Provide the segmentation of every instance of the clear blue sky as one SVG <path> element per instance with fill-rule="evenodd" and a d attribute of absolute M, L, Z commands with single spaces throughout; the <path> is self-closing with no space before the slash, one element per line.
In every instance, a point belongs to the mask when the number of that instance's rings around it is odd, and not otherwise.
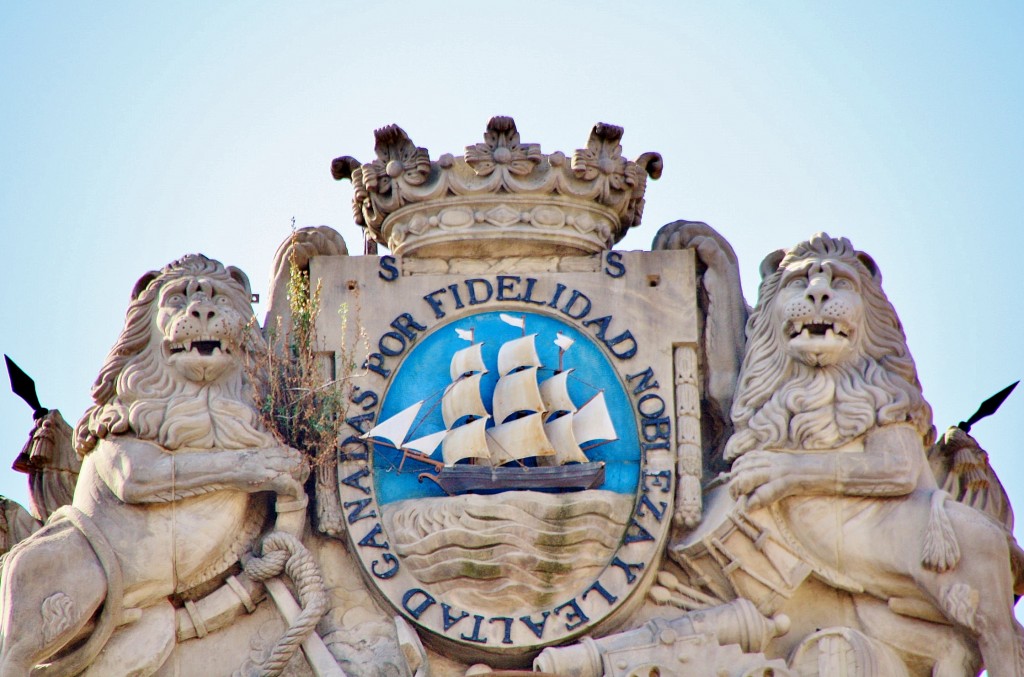
<path fill-rule="evenodd" d="M 647 248 L 659 225 L 681 218 L 707 221 L 732 240 L 741 260 L 747 299 L 754 300 L 757 266 L 764 255 L 822 230 L 847 236 L 877 259 L 904 325 L 940 430 L 968 416 L 984 398 L 1024 375 L 1022 283 L 1024 187 L 1024 3 L 598 3 L 364 2 L 4 3 L 0 13 L 0 215 L 6 260 L 0 271 L 0 347 L 36 379 L 44 406 L 59 408 L 73 425 L 88 404 L 90 386 L 122 323 L 130 289 L 141 273 L 198 250 L 249 272 L 255 291 L 266 293 L 271 256 L 291 223 L 334 225 L 358 253 L 362 240 L 350 217 L 351 186 L 332 181 L 328 163 L 341 154 L 371 159 L 374 128 L 396 121 L 435 156 L 478 142 L 491 115 L 514 115 L 524 141 L 540 143 L 545 152 L 583 147 L 593 122 L 624 125 L 627 156 L 655 149 L 665 156 L 664 177 L 649 186 L 644 221 L 619 248 Z M 1020 510 L 1024 503 L 1024 387 L 995 416 L 974 428 Z M 31 422 L 29 409 L 0 391 L 0 493 L 25 502 L 25 477 L 5 469 L 21 448 Z"/>

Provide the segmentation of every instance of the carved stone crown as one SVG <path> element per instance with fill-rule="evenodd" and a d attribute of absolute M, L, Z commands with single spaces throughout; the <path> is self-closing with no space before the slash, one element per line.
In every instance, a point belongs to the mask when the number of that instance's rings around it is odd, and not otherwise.
<path fill-rule="evenodd" d="M 513 118 L 499 116 L 489 120 L 483 142 L 466 147 L 465 156 L 442 155 L 433 162 L 425 148 L 417 147 L 400 127 L 391 125 L 375 131 L 377 159 L 365 165 L 346 155 L 332 161 L 334 179 L 350 178 L 354 186 L 353 210 L 356 222 L 365 227 L 370 238 L 402 256 L 451 256 L 455 242 L 461 255 L 487 255 L 592 254 L 609 248 L 623 237 L 628 228 L 640 224 L 647 178 L 659 178 L 663 162 L 659 153 L 644 153 L 634 162 L 622 158 L 622 128 L 602 123 L 593 126 L 586 148 L 576 150 L 570 158 L 560 151 L 545 156 L 538 144 L 522 143 Z"/>

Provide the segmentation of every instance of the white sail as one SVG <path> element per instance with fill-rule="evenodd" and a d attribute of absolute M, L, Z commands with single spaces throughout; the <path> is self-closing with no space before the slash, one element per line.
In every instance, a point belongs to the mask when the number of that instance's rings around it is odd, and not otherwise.
<path fill-rule="evenodd" d="M 572 413 L 577 410 L 568 392 L 568 378 L 573 369 L 558 373 L 542 382 L 539 387 L 545 411 L 549 414 L 564 411 Z"/>
<path fill-rule="evenodd" d="M 498 465 L 535 456 L 549 456 L 557 453 L 544 433 L 543 414 L 536 413 L 509 422 L 496 425 L 487 431 L 488 442 L 492 464 Z"/>
<path fill-rule="evenodd" d="M 536 334 L 531 334 L 526 336 L 508 341 L 502 345 L 499 351 L 497 360 L 498 364 L 499 376 L 504 376 L 516 369 L 531 366 L 538 367 L 543 366 L 536 351 L 535 342 Z"/>
<path fill-rule="evenodd" d="M 446 429 L 450 428 L 461 418 L 465 416 L 486 417 L 488 414 L 480 392 L 481 373 L 476 373 L 461 378 L 448 386 L 442 397 L 442 414 Z"/>
<path fill-rule="evenodd" d="M 490 460 L 490 453 L 485 430 L 487 417 L 474 420 L 466 424 L 448 431 L 442 443 L 442 454 L 445 465 L 450 466 L 461 460 L 469 458 L 481 458 Z"/>
<path fill-rule="evenodd" d="M 419 401 L 395 415 L 379 423 L 361 436 L 361 439 L 374 438 L 381 438 L 391 442 L 395 448 L 400 448 L 420 409 L 425 401 Z"/>
<path fill-rule="evenodd" d="M 446 436 L 449 432 L 446 430 L 442 430 L 404 443 L 403 448 L 414 450 L 426 456 L 430 456 Z"/>
<path fill-rule="evenodd" d="M 537 382 L 537 367 L 529 367 L 520 371 L 512 373 L 499 379 L 495 387 L 492 402 L 493 417 L 496 423 L 503 423 L 513 414 L 523 411 L 533 413 L 544 411 L 544 405 Z"/>
<path fill-rule="evenodd" d="M 486 370 L 482 355 L 482 343 L 476 343 L 466 348 L 461 349 L 453 354 L 450 365 L 450 375 L 453 382 L 465 374 L 476 372 L 484 373 L 488 370 Z"/>
<path fill-rule="evenodd" d="M 599 392 L 579 409 L 573 416 L 572 427 L 575 438 L 582 443 L 598 440 L 613 441 L 619 439 L 606 405 L 603 391 Z"/>
<path fill-rule="evenodd" d="M 556 452 L 551 465 L 563 465 L 570 462 L 586 463 L 588 459 L 580 448 L 573 433 L 573 423 L 574 415 L 566 414 L 550 421 L 544 425 L 545 432 Z"/>

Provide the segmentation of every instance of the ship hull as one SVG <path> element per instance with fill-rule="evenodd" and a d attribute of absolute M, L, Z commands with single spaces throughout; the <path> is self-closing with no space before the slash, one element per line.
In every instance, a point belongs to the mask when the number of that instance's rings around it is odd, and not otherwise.
<path fill-rule="evenodd" d="M 509 491 L 529 491 L 553 492 L 582 491 L 599 487 L 605 480 L 605 462 L 588 462 L 563 466 L 550 466 L 528 467 L 524 466 L 496 467 L 481 465 L 464 465 L 443 467 L 439 473 L 422 473 L 419 480 L 428 479 L 439 485 L 448 495 L 472 494 L 491 494 Z"/>

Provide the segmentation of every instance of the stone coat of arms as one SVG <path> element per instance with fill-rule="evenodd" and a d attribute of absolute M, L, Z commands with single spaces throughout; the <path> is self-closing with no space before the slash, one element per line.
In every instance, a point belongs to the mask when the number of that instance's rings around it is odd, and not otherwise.
<path fill-rule="evenodd" d="M 249 675 L 450 677 L 468 675 L 832 677 L 1016 677 L 1024 673 L 1023 631 L 1012 615 L 1015 597 L 1024 594 L 1024 553 L 1012 538 L 1013 511 L 967 422 L 937 436 L 897 314 L 884 294 L 879 266 L 848 240 L 821 233 L 764 259 L 757 305 L 749 309 L 741 294 L 737 259 L 728 241 L 704 223 L 678 221 L 660 229 L 650 252 L 613 249 L 642 216 L 646 183 L 662 173 L 657 152 L 624 159 L 621 128 L 601 123 L 571 156 L 522 141 L 511 117 L 494 117 L 480 142 L 434 159 L 395 125 L 377 130 L 374 161 L 336 158 L 331 173 L 354 184 L 354 220 L 366 230 L 365 256 L 350 256 L 341 235 L 326 227 L 299 229 L 277 252 L 267 324 L 255 323 L 245 273 L 197 254 L 142 275 L 132 292 L 125 325 L 93 388 L 94 403 L 73 431 L 57 411 L 43 409 L 19 369 L 21 391 L 37 421 L 16 466 L 31 475 L 32 514 L 5 503 L 0 529 L 0 675 Z M 978 410 L 990 414 L 1009 389 Z"/>

